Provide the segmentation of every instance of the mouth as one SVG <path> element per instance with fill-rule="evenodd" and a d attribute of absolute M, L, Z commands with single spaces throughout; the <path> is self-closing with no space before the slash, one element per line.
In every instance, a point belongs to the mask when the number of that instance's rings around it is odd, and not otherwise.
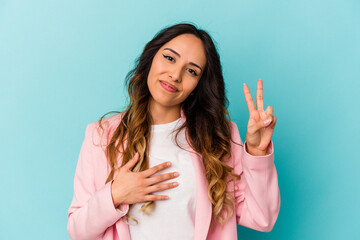
<path fill-rule="evenodd" d="M 166 90 L 170 92 L 177 92 L 178 90 L 176 87 L 169 83 L 165 81 L 160 80 L 160 83 L 162 87 Z"/>

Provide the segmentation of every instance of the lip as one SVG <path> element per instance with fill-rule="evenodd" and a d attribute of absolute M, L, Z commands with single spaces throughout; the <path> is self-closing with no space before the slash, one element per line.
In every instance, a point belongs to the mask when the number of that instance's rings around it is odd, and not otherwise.
<path fill-rule="evenodd" d="M 173 92 L 177 92 L 178 90 L 176 87 L 168 82 L 160 80 L 161 85 L 167 90 Z M 166 85 L 168 86 L 163 86 Z"/>

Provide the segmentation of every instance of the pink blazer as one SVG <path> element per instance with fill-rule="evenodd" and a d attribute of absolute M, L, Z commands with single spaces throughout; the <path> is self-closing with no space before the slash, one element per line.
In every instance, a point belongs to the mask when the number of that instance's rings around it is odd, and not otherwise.
<path fill-rule="evenodd" d="M 234 172 L 241 175 L 241 179 L 237 182 L 232 181 L 226 188 L 230 191 L 234 191 L 235 202 L 234 213 L 222 230 L 220 224 L 216 224 L 214 229 L 210 229 L 210 225 L 212 213 L 212 206 L 207 193 L 208 186 L 204 171 L 204 167 L 201 160 L 201 156 L 188 146 L 196 175 L 196 183 L 197 195 L 194 240 L 217 240 L 221 239 L 228 240 L 237 239 L 237 224 L 263 232 L 271 231 L 277 219 L 280 208 L 280 194 L 277 173 L 274 163 L 274 154 L 273 141 L 270 142 L 268 154 L 264 156 L 252 156 L 245 149 L 246 140 L 243 147 L 231 142 L 232 156 L 227 163 L 234 168 Z M 93 122 L 87 126 L 83 143 L 80 152 L 74 178 L 74 196 L 68 211 L 68 219 L 67 230 L 71 239 L 84 240 L 100 239 L 107 240 L 112 240 L 116 239 L 127 240 L 131 239 L 128 225 L 122 221 L 129 208 L 128 204 L 121 204 L 120 209 L 116 209 L 113 204 L 111 194 L 111 181 L 105 184 L 110 170 L 104 150 L 106 145 L 99 142 L 106 143 L 100 139 L 100 135 L 96 128 L 99 122 Z M 107 130 L 104 134 L 107 140 L 120 122 L 122 113 L 103 119 Z M 233 140 L 238 143 L 242 143 L 237 126 L 234 122 L 231 122 Z M 186 121 L 185 115 L 181 109 L 182 122 Z"/>

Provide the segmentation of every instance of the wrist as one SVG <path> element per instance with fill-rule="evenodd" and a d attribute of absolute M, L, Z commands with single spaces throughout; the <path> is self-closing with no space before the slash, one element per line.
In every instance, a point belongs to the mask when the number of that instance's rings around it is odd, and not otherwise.
<path fill-rule="evenodd" d="M 250 147 L 248 146 L 247 141 L 245 144 L 245 148 L 247 152 L 251 155 L 256 156 L 262 156 L 266 155 L 266 150 L 260 150 L 256 148 Z"/>
<path fill-rule="evenodd" d="M 113 186 L 113 181 L 111 184 L 111 196 L 113 204 L 115 208 L 118 208 L 120 204 L 116 199 L 115 200 L 114 194 L 115 196 Z"/>

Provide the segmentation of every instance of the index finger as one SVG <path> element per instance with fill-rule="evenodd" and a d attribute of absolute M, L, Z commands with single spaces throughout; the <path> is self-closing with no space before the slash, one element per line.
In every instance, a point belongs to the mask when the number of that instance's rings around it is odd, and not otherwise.
<path fill-rule="evenodd" d="M 139 157 L 139 153 L 137 151 L 136 153 L 133 157 L 133 158 L 128 161 L 123 167 L 128 170 L 130 170 L 135 166 L 137 161 L 138 161 Z"/>
<path fill-rule="evenodd" d="M 155 166 L 153 166 L 153 167 L 143 171 L 141 172 L 143 173 L 145 177 L 147 177 L 151 176 L 156 173 L 171 166 L 171 162 L 166 162 L 159 164 Z"/>
<path fill-rule="evenodd" d="M 262 111 L 264 110 L 263 103 L 263 83 L 261 79 L 259 79 L 257 83 L 257 90 L 256 105 L 258 110 Z"/>
<path fill-rule="evenodd" d="M 245 97 L 246 102 L 249 110 L 249 113 L 253 111 L 254 109 L 255 111 L 255 106 L 251 95 L 250 92 L 250 91 L 246 83 L 243 84 L 243 89 Z"/>

